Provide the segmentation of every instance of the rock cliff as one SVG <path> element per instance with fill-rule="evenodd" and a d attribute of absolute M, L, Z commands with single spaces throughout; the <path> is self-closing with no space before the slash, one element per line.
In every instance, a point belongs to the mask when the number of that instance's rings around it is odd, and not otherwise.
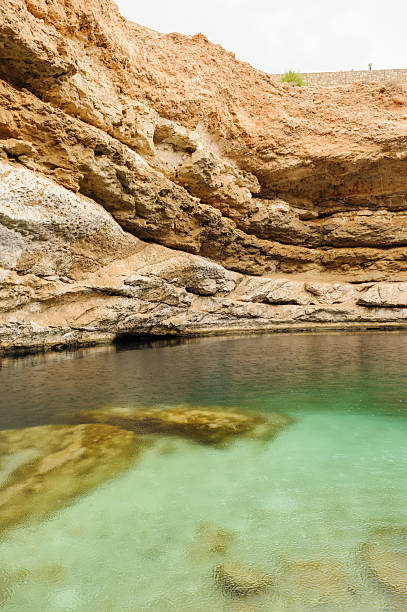
<path fill-rule="evenodd" d="M 3 0 L 0 10 L 0 351 L 32 350 L 112 340 L 120 334 L 186 334 L 260 330 L 406 326 L 407 315 L 407 92 L 403 88 L 375 83 L 323 90 L 279 84 L 202 36 L 163 35 L 126 21 L 109 0 Z"/>

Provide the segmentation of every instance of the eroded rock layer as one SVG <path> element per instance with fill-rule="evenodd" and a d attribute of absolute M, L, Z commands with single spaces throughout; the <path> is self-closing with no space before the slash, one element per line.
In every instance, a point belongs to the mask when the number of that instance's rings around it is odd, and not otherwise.
<path fill-rule="evenodd" d="M 0 7 L 0 344 L 2 352 L 111 340 L 121 334 L 175 334 L 355 326 L 404 326 L 407 318 L 407 94 L 404 89 L 373 84 L 326 90 L 296 88 L 275 82 L 201 36 L 163 35 L 124 20 L 110 0 L 4 0 Z"/>

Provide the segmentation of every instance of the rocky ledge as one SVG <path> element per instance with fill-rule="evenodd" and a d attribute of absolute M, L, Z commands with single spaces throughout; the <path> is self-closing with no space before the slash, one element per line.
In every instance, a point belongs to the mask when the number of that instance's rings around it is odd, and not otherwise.
<path fill-rule="evenodd" d="M 328 328 L 407 327 L 407 92 L 401 88 L 375 83 L 323 90 L 279 84 L 201 36 L 163 35 L 124 20 L 110 0 L 50 0 L 4 0 L 0 7 L 0 352 L 17 352 L 111 341 L 121 335 L 169 335 Z"/>

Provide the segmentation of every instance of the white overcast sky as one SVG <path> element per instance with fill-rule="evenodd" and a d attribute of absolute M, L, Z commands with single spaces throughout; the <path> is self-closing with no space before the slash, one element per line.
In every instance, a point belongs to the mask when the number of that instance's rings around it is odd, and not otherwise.
<path fill-rule="evenodd" d="M 367 69 L 368 63 L 372 62 L 373 68 L 407 68 L 407 0 L 198 0 L 116 0 L 119 9 L 126 18 L 164 33 L 176 31 L 185 34 L 203 33 L 213 42 L 219 43 L 226 49 L 235 53 L 237 58 L 269 73 L 278 73 L 293 69 L 301 72 Z"/>

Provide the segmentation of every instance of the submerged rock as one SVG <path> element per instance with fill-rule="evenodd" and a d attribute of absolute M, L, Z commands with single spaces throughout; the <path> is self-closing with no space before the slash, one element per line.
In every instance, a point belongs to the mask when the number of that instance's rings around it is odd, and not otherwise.
<path fill-rule="evenodd" d="M 223 444 L 240 435 L 263 439 L 272 437 L 283 427 L 293 422 L 291 418 L 285 415 L 276 413 L 265 416 L 257 413 L 245 413 L 228 411 L 223 407 L 217 410 L 213 407 L 202 407 L 192 408 L 180 406 L 171 409 L 147 408 L 108 407 L 97 410 L 83 411 L 77 415 L 77 421 L 84 423 L 106 423 L 141 434 L 154 433 L 183 436 L 207 444 Z"/>
<path fill-rule="evenodd" d="M 17 586 L 25 581 L 29 573 L 26 569 L 22 569 L 15 571 L 10 571 L 0 566 L 0 609 L 9 600 L 13 592 Z"/>
<path fill-rule="evenodd" d="M 219 527 L 212 523 L 202 523 L 199 527 L 193 543 L 193 549 L 195 552 L 208 553 L 225 553 L 233 541 L 235 535 L 231 532 Z"/>
<path fill-rule="evenodd" d="M 41 518 L 63 506 L 67 501 L 114 475 L 129 466 L 142 445 L 133 433 L 109 425 L 91 424 L 65 426 L 53 425 L 2 431 L 0 433 L 0 531 L 23 521 Z"/>
<path fill-rule="evenodd" d="M 41 583 L 51 584 L 57 584 L 63 582 L 69 574 L 68 568 L 58 563 L 53 563 L 42 566 L 35 570 L 30 572 L 30 577 L 37 581 Z"/>
<path fill-rule="evenodd" d="M 371 540 L 364 544 L 362 551 L 362 556 L 364 563 L 369 575 L 381 584 L 385 589 L 407 598 L 407 529 L 397 530 L 390 529 L 375 533 Z"/>
<path fill-rule="evenodd" d="M 219 565 L 215 568 L 214 577 L 215 583 L 225 592 L 235 597 L 242 597 L 264 591 L 272 584 L 272 577 L 262 570 L 255 569 L 248 565 L 233 563 L 228 563 Z"/>
<path fill-rule="evenodd" d="M 342 564 L 333 560 L 307 560 L 299 562 L 290 562 L 283 568 L 283 573 L 276 585 L 283 606 L 293 606 L 286 609 L 301 610 L 322 610 L 332 612 L 342 612 L 342 610 L 358 610 L 358 600 L 355 599 L 356 589 L 347 574 L 346 570 Z"/>

